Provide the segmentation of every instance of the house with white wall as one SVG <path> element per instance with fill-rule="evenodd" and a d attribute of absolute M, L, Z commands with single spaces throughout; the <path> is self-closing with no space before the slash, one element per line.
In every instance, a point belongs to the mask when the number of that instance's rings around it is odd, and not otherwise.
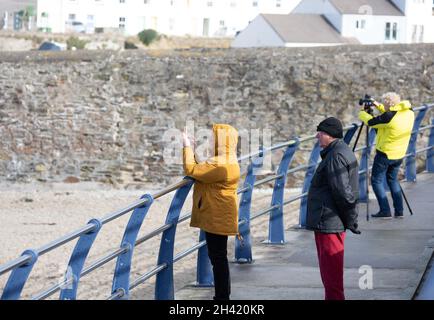
<path fill-rule="evenodd" d="M 116 30 L 131 36 L 145 29 L 153 29 L 163 34 L 181 36 L 188 35 L 192 36 L 231 37 L 244 28 L 260 13 L 281 14 L 286 14 L 292 11 L 301 0 L 38 0 L 38 28 L 58 33 L 66 32 L 73 21 L 83 23 L 86 27 L 87 32 L 92 32 L 97 28 L 108 30 Z"/>
<path fill-rule="evenodd" d="M 299 33 L 309 38 L 303 39 L 296 43 L 285 43 L 277 46 L 313 46 L 334 45 L 333 41 L 319 41 L 320 35 L 313 37 L 307 33 L 304 29 L 315 30 L 313 15 L 320 17 L 326 21 L 342 39 L 341 44 L 357 42 L 365 44 L 414 43 L 434 43 L 434 0 L 306 0 L 302 0 L 289 15 L 284 15 L 281 19 L 294 20 L 292 19 L 302 20 L 301 26 L 293 25 L 285 32 L 292 34 Z M 268 21 L 268 27 L 275 31 L 272 36 L 268 35 L 269 39 L 264 39 L 260 31 L 264 26 L 263 17 L 259 16 L 236 37 L 232 44 L 233 47 L 248 47 L 265 46 L 260 44 L 268 44 L 271 39 L 279 34 L 274 23 Z M 298 16 L 305 15 L 310 19 L 303 20 Z M 329 29 L 324 34 L 329 40 Z M 276 46 L 277 42 L 272 42 L 272 46 Z"/>
<path fill-rule="evenodd" d="M 28 21 L 23 21 L 19 15 L 19 11 L 25 10 L 31 6 L 35 11 L 36 9 L 37 0 L 0 0 L 0 29 L 8 30 L 33 30 L 36 25 L 36 19 L 34 16 L 30 16 Z M 36 14 L 36 12 L 33 13 Z"/>

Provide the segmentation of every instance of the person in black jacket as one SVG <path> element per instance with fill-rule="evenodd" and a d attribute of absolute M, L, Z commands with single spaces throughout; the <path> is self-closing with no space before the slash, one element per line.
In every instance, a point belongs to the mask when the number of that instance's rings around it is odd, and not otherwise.
<path fill-rule="evenodd" d="M 321 122 L 317 128 L 317 138 L 321 148 L 321 161 L 312 179 L 308 194 L 306 228 L 315 232 L 315 238 L 321 276 L 325 291 L 325 300 L 345 300 L 343 281 L 344 249 L 345 232 L 347 228 L 357 235 L 361 233 L 358 229 L 358 221 L 357 204 L 359 195 L 358 180 L 358 165 L 356 157 L 345 142 L 340 140 L 343 136 L 343 130 L 341 122 L 337 118 L 330 117 Z"/>

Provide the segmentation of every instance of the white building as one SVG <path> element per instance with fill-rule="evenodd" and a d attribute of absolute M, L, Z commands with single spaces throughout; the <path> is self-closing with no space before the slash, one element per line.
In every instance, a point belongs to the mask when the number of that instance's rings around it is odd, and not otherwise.
<path fill-rule="evenodd" d="M 18 12 L 24 10 L 28 7 L 32 7 L 35 11 L 36 9 L 37 0 L 0 0 L 0 29 L 19 30 L 33 30 L 36 25 L 36 18 L 33 16 L 29 17 L 29 21 L 24 22 L 19 19 Z M 36 14 L 36 12 L 33 13 Z"/>
<path fill-rule="evenodd" d="M 239 31 L 243 29 L 260 13 L 287 14 L 302 0 L 38 0 L 38 27 L 52 32 L 61 33 L 69 31 L 74 21 L 76 26 L 81 22 L 87 31 L 92 33 L 95 28 L 118 30 L 130 35 L 136 34 L 144 29 L 154 29 L 161 33 L 169 35 L 213 36 L 233 36 Z"/>
<path fill-rule="evenodd" d="M 232 43 L 232 47 L 283 46 L 315 46 L 332 45 L 358 42 L 364 44 L 413 43 L 434 43 L 434 0 L 428 0 L 304 0 L 288 15 L 279 17 L 274 16 L 272 20 L 261 15 L 255 18 L 249 26 L 240 33 Z M 315 25 L 318 21 L 330 25 L 322 30 Z M 286 29 L 282 32 L 282 24 L 286 24 Z M 299 24 L 293 24 L 292 20 L 298 20 Z M 330 26 L 335 34 L 335 38 L 331 34 Z M 340 37 L 340 41 L 336 43 L 337 38 Z M 268 30 L 266 33 L 260 30 Z M 302 19 L 305 14 L 306 19 Z"/>

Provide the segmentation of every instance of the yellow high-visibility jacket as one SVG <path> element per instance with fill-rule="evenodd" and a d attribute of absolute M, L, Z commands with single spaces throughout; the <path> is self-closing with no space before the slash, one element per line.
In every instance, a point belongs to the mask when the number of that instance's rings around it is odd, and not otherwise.
<path fill-rule="evenodd" d="M 192 148 L 188 147 L 183 147 L 183 161 L 185 174 L 195 179 L 193 195 L 193 206 L 190 226 L 199 228 L 207 232 L 220 235 L 238 235 L 238 201 L 237 192 L 240 175 L 240 169 L 236 154 L 238 135 L 238 131 L 229 125 L 221 124 L 213 124 L 213 131 L 215 142 L 215 156 L 202 163 L 196 162 Z"/>
<path fill-rule="evenodd" d="M 364 111 L 360 111 L 359 118 L 361 120 L 367 125 L 373 128 L 377 129 L 376 144 L 376 149 L 386 154 L 389 160 L 394 160 L 403 158 L 405 156 L 408 146 L 414 122 L 414 114 L 409 101 L 403 101 L 392 107 L 387 112 L 382 104 L 377 107 L 381 114 L 376 118 Z"/>

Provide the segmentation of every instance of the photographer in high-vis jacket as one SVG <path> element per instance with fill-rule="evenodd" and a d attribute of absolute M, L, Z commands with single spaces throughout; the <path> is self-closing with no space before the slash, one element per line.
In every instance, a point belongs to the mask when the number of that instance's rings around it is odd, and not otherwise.
<path fill-rule="evenodd" d="M 401 101 L 400 96 L 396 93 L 390 92 L 383 95 L 383 105 L 373 100 L 373 104 L 381 114 L 375 117 L 363 110 L 359 112 L 359 119 L 369 126 L 373 128 L 377 129 L 376 144 L 376 153 L 372 170 L 371 183 L 380 208 L 379 212 L 371 215 L 374 218 L 392 218 L 391 211 L 383 183 L 385 177 L 390 189 L 393 201 L 394 209 L 394 216 L 397 218 L 403 218 L 403 204 L 401 190 L 398 180 L 398 176 L 399 168 L 405 156 L 409 143 L 414 121 L 414 114 L 409 101 Z"/>

